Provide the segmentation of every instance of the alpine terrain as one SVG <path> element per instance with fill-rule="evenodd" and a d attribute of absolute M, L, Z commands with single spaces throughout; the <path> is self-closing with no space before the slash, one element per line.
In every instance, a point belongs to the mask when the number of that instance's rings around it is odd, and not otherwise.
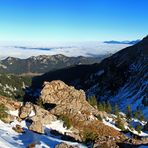
<path fill-rule="evenodd" d="M 31 147 L 55 148 L 115 148 L 148 147 L 148 125 L 147 121 L 148 105 L 148 58 L 148 35 L 140 42 L 132 46 L 126 48 L 103 60 L 101 63 L 89 65 L 75 65 L 61 69 L 51 71 L 40 76 L 33 77 L 31 82 L 31 78 L 32 77 L 8 74 L 1 74 L 1 79 L 0 83 L 1 88 L 0 105 L 0 146 L 3 148 L 26 148 L 24 147 L 33 148 Z"/>

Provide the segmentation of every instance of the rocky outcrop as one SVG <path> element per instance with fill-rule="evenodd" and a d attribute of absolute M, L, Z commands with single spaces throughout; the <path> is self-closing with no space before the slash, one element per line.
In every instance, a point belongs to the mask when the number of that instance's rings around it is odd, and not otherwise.
<path fill-rule="evenodd" d="M 44 129 L 42 124 L 41 121 L 37 120 L 39 121 L 33 121 L 33 123 L 29 126 L 29 130 L 31 130 L 35 132 L 43 134 L 44 133 Z"/>
<path fill-rule="evenodd" d="M 30 116 L 28 115 L 30 115 L 32 110 L 34 110 L 33 105 L 31 103 L 27 102 L 25 105 L 20 108 L 19 116 L 21 119 L 25 119 L 26 118 Z"/>
<path fill-rule="evenodd" d="M 9 114 L 7 114 L 7 117 L 3 118 L 3 121 L 6 123 L 12 123 L 10 122 L 14 121 L 15 117 Z"/>
<path fill-rule="evenodd" d="M 27 103 L 21 107 L 19 113 L 20 118 L 24 118 L 22 119 L 28 118 L 32 120 L 33 121 L 38 121 L 38 120 L 43 124 L 48 124 L 52 121 L 56 120 L 56 116 L 55 116 L 48 111 L 40 107 L 29 102 L 25 102 Z"/>
<path fill-rule="evenodd" d="M 58 118 L 56 116 L 52 114 L 48 111 L 36 105 L 32 105 L 34 106 L 34 113 L 35 115 L 29 118 L 33 121 L 38 121 L 38 119 L 41 123 L 46 125 L 47 124 L 51 123 L 51 121 L 54 121 Z"/>
<path fill-rule="evenodd" d="M 57 147 L 54 148 L 78 148 L 80 147 L 74 146 L 72 146 L 65 143 L 61 143 L 55 146 Z"/>
<path fill-rule="evenodd" d="M 10 110 L 14 111 L 15 110 L 20 108 L 21 107 L 21 103 L 17 101 L 10 98 L 4 97 L 5 96 L 0 96 L 0 104 L 4 104 L 7 109 Z"/>
<path fill-rule="evenodd" d="M 16 126 L 12 128 L 12 129 L 18 133 L 24 133 L 24 132 L 23 128 L 19 125 L 17 124 Z"/>
<path fill-rule="evenodd" d="M 40 133 L 44 133 L 44 129 L 43 125 L 49 124 L 50 122 L 55 120 L 57 119 L 56 116 L 53 115 L 48 111 L 40 107 L 29 102 L 25 102 L 27 103 L 21 107 L 19 113 L 19 117 L 22 119 L 26 119 L 26 118 L 30 120 L 31 124 L 29 127 L 30 130 Z"/>
<path fill-rule="evenodd" d="M 78 118 L 78 120 L 89 120 L 89 116 L 91 121 L 95 119 L 93 115 L 96 114 L 97 114 L 97 110 L 92 107 L 86 100 L 86 98 L 85 94 L 83 90 L 76 90 L 74 87 L 66 85 L 65 83 L 59 80 L 57 81 L 53 81 L 49 83 L 50 82 L 45 82 L 44 85 L 43 89 L 42 89 L 40 98 L 42 102 L 50 105 L 50 104 L 54 104 L 56 106 L 50 111 L 54 114 L 59 115 L 64 114 L 68 115 L 72 117 Z"/>
<path fill-rule="evenodd" d="M 119 148 L 119 146 L 115 143 L 117 142 L 115 138 L 111 137 L 106 137 L 100 136 L 102 137 L 98 137 L 96 140 L 94 146 L 93 144 L 93 148 Z"/>
<path fill-rule="evenodd" d="M 66 85 L 65 83 L 59 80 L 56 81 L 49 82 L 45 82 L 44 84 L 43 89 L 42 89 L 40 98 L 43 103 L 49 106 L 52 105 L 53 108 L 50 108 L 50 112 L 58 116 L 64 115 L 71 120 L 71 123 L 74 128 L 78 129 L 79 133 L 79 134 L 76 135 L 81 135 L 81 139 L 83 139 L 83 133 L 86 129 L 87 131 L 90 130 L 91 132 L 98 133 L 96 134 L 107 136 L 107 135 L 114 136 L 114 137 L 117 136 L 117 138 L 120 134 L 119 132 L 112 128 L 108 126 L 106 126 L 100 121 L 96 118 L 100 113 L 97 109 L 93 108 L 86 100 L 86 98 L 85 94 L 83 90 L 76 90 L 74 87 Z M 101 115 L 103 115 L 102 112 Z"/>

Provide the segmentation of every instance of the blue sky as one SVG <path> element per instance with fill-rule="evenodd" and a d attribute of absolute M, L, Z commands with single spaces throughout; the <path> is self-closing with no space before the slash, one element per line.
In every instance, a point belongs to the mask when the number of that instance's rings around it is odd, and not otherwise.
<path fill-rule="evenodd" d="M 93 40 L 97 41 L 108 40 L 131 40 L 141 38 L 148 34 L 148 0 L 0 0 L 0 40 L 29 41 L 89 41 Z"/>

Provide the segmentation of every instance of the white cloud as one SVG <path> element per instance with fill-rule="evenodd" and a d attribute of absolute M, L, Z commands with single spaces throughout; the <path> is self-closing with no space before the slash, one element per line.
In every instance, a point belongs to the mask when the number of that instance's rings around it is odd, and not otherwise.
<path fill-rule="evenodd" d="M 5 58 L 9 56 L 21 58 L 27 58 L 31 56 L 44 55 L 65 54 L 63 55 L 70 56 L 81 56 L 98 55 L 108 53 L 114 53 L 130 45 L 120 44 L 107 44 L 99 42 L 70 42 L 72 43 L 61 42 L 55 43 L 57 42 L 47 43 L 32 43 L 24 42 L 20 43 L 12 42 L 0 42 L 0 59 Z M 48 48 L 51 50 L 40 50 L 40 48 Z M 22 47 L 27 47 L 24 49 L 20 48 Z M 32 48 L 33 49 L 30 49 L 28 48 Z"/>

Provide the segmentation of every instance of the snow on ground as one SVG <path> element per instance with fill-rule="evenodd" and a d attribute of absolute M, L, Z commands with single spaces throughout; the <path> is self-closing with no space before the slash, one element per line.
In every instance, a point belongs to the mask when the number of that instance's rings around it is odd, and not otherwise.
<path fill-rule="evenodd" d="M 148 122 L 141 121 L 137 119 L 132 118 L 132 122 L 131 120 L 130 125 L 132 125 L 132 127 L 134 127 L 135 128 L 138 124 L 139 126 L 139 124 L 143 126 Z M 148 137 L 148 132 L 144 131 L 141 131 L 141 133 L 139 133 L 135 130 L 133 128 L 132 132 L 131 129 L 129 129 L 131 132 L 142 137 Z"/>
<path fill-rule="evenodd" d="M 35 115 L 35 111 L 33 110 L 31 110 L 31 112 L 29 116 L 30 117 L 36 116 Z"/>
<path fill-rule="evenodd" d="M 140 125 L 139 124 L 143 126 L 148 122 L 142 121 L 140 121 L 137 119 L 132 118 L 130 124 L 131 126 L 132 124 L 133 130 L 131 130 L 128 126 L 124 126 L 125 129 L 127 129 L 132 133 L 138 135 L 142 137 L 148 137 L 148 132 L 146 131 L 141 131 L 141 133 L 138 133 L 135 129 L 136 125 Z M 102 120 L 104 124 L 109 126 L 119 131 L 121 131 L 121 129 L 119 129 L 119 128 L 115 126 L 115 121 L 113 121 L 113 118 L 116 118 L 116 116 L 112 114 L 111 113 L 112 118 L 106 117 L 106 118 Z M 119 113 L 122 114 L 124 117 L 125 115 L 125 114 L 121 112 Z M 122 118 L 125 120 L 126 122 L 126 118 Z"/>
<path fill-rule="evenodd" d="M 114 121 L 113 123 L 111 118 L 107 118 L 107 120 L 104 119 L 102 120 L 104 124 L 109 126 L 119 131 L 121 131 L 121 129 L 117 128 L 114 123 Z"/>
<path fill-rule="evenodd" d="M 68 129 L 65 127 L 64 127 L 63 123 L 64 125 L 63 121 L 59 120 L 55 120 L 57 121 L 50 122 L 52 123 L 45 126 L 46 127 L 49 129 L 55 130 L 63 134 L 66 132 L 73 132 L 69 129 Z"/>
<path fill-rule="evenodd" d="M 15 111 L 9 110 L 8 113 L 13 116 L 18 116 L 19 112 L 19 110 L 13 110 Z"/>
<path fill-rule="evenodd" d="M 78 147 L 82 148 L 86 148 L 85 146 L 81 144 L 76 142 L 72 142 L 64 141 L 57 137 L 53 136 L 49 134 L 48 135 L 38 134 L 31 131 L 27 128 L 25 120 L 20 123 L 17 121 L 16 120 L 10 124 L 7 124 L 3 122 L 0 120 L 0 148 L 26 148 L 29 144 L 34 143 L 38 143 L 36 147 L 39 148 L 43 148 L 41 147 L 48 148 L 54 148 L 55 146 L 56 145 L 62 142 L 64 142 L 70 145 L 80 146 Z M 25 132 L 26 133 L 21 134 L 17 133 L 11 128 L 18 124 L 22 126 L 24 128 Z M 57 122 L 58 124 L 55 125 L 59 125 L 59 123 Z"/>

